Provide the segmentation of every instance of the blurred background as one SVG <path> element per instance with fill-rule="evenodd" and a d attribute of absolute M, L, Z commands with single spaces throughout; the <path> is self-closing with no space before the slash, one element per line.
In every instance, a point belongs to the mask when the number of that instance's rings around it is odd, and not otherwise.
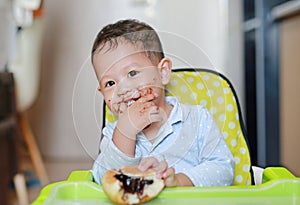
<path fill-rule="evenodd" d="M 300 109 L 299 81 L 300 71 L 300 0 L 274 0 L 189 0 L 183 1 L 161 0 L 91 0 L 84 2 L 79 0 L 49 1 L 39 2 L 39 8 L 33 8 L 29 1 L 0 0 L 0 72 L 7 70 L 15 73 L 17 111 L 23 114 L 30 127 L 50 182 L 66 179 L 71 170 L 78 169 L 90 169 L 99 151 L 102 120 L 102 97 L 97 91 L 98 83 L 90 62 L 90 53 L 94 39 L 101 28 L 107 24 L 126 18 L 135 18 L 148 23 L 158 31 L 162 39 L 164 49 L 169 57 L 173 60 L 174 68 L 189 67 L 210 68 L 222 73 L 230 79 L 238 95 L 248 135 L 253 164 L 263 167 L 270 166 L 285 166 L 296 175 L 300 177 L 300 167 L 299 152 L 300 138 L 298 132 Z M 23 169 L 31 169 L 31 161 L 24 150 L 21 160 Z M 14 8 L 14 4 L 22 8 L 30 8 L 36 13 L 27 13 L 22 10 Z M 31 198 L 35 197 L 36 191 Z"/>

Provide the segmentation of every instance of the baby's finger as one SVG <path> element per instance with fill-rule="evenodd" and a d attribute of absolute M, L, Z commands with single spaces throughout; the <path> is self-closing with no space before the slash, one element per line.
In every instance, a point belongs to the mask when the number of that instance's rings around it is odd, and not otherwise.
<path fill-rule="evenodd" d="M 122 102 L 120 105 L 119 110 L 120 113 L 126 112 L 124 111 L 127 109 L 127 105 L 126 104 Z"/>
<path fill-rule="evenodd" d="M 143 96 L 137 100 L 140 102 L 147 102 L 152 100 L 156 98 L 158 96 L 154 94 L 149 94 L 144 96 Z"/>
<path fill-rule="evenodd" d="M 141 96 L 145 96 L 149 94 L 152 94 L 153 92 L 152 88 L 148 87 L 143 87 L 145 88 L 141 88 L 140 91 L 139 89 Z"/>
<path fill-rule="evenodd" d="M 163 178 L 165 183 L 165 186 L 170 187 L 175 186 L 179 185 L 178 184 L 175 174 L 175 169 L 172 167 L 170 168 L 163 174 Z"/>
<path fill-rule="evenodd" d="M 162 176 L 164 179 L 168 179 L 169 177 L 174 175 L 175 171 L 176 170 L 172 167 L 168 168 L 162 175 Z"/>
<path fill-rule="evenodd" d="M 163 117 L 158 113 L 151 114 L 150 112 L 149 119 L 150 124 L 155 122 L 159 122 L 163 120 Z"/>
<path fill-rule="evenodd" d="M 142 113 L 147 112 L 151 113 L 149 112 L 157 112 L 158 107 L 156 106 L 155 106 L 154 102 L 145 102 L 143 103 L 142 103 L 140 107 L 140 112 Z"/>
<path fill-rule="evenodd" d="M 113 111 L 117 113 L 119 113 L 119 105 L 116 103 L 112 103 L 112 105 L 111 106 Z"/>
<path fill-rule="evenodd" d="M 166 172 L 168 168 L 168 164 L 167 164 L 166 160 L 161 161 L 155 168 L 154 166 L 154 169 L 157 173 L 157 177 L 160 178 L 162 178 L 164 173 Z"/>
<path fill-rule="evenodd" d="M 141 171 L 145 171 L 150 168 L 156 167 L 159 164 L 158 160 L 153 157 L 149 157 L 142 159 L 140 163 L 139 164 L 138 169 Z"/>

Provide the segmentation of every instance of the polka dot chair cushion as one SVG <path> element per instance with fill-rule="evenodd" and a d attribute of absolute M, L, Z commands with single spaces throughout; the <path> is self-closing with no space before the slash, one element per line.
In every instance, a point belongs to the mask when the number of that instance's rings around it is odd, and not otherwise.
<path fill-rule="evenodd" d="M 243 123 L 241 121 L 241 115 L 236 95 L 229 81 L 222 75 L 214 71 L 203 69 L 181 69 L 179 70 L 173 70 L 170 82 L 166 88 L 166 94 L 169 95 L 176 96 L 181 103 L 190 104 L 200 104 L 206 106 L 214 117 L 222 132 L 226 142 L 231 150 L 235 160 L 235 164 L 234 185 L 251 185 L 251 175 L 250 171 L 251 165 L 249 150 L 245 139 Z M 107 121 L 111 122 L 116 120 L 116 117 L 110 113 L 109 109 L 105 109 L 106 111 L 105 117 Z"/>

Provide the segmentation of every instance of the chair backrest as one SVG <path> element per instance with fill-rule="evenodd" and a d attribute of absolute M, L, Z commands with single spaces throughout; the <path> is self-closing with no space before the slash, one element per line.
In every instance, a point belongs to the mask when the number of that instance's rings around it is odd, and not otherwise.
<path fill-rule="evenodd" d="M 243 120 L 237 96 L 233 87 L 228 79 L 223 75 L 217 72 L 205 69 L 176 69 L 178 70 L 173 70 L 171 80 L 166 89 L 167 95 L 176 96 L 181 103 L 190 104 L 200 104 L 206 106 L 209 111 L 210 111 L 222 132 L 226 142 L 231 150 L 235 160 L 235 164 L 234 185 L 250 185 L 252 182 L 250 153 L 249 152 Z M 116 117 L 104 106 L 104 121 L 112 122 L 116 120 Z"/>

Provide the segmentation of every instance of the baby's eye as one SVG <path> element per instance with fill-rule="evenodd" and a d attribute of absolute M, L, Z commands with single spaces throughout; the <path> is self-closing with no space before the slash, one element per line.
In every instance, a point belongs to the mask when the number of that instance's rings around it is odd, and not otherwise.
<path fill-rule="evenodd" d="M 133 76 L 137 75 L 138 72 L 134 70 L 133 70 L 129 72 L 128 75 L 129 77 L 133 77 Z"/>
<path fill-rule="evenodd" d="M 108 81 L 105 85 L 105 87 L 110 87 L 114 85 L 116 83 L 113 81 Z"/>

